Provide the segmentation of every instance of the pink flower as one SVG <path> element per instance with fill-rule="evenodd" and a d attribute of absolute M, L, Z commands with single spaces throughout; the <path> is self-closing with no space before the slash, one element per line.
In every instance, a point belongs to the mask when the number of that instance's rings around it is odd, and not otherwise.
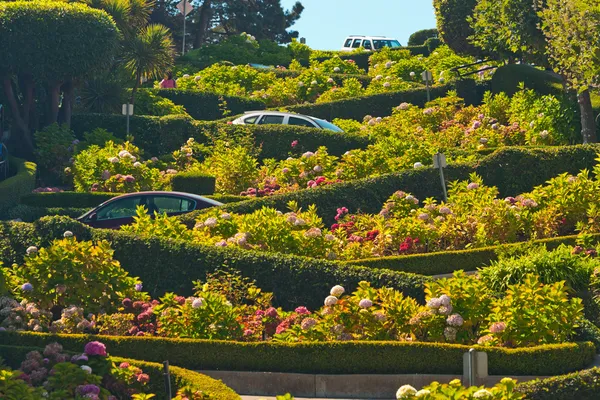
<path fill-rule="evenodd" d="M 451 326 L 458 327 L 462 326 L 464 323 L 464 319 L 458 314 L 451 314 L 447 319 L 447 324 Z"/>
<path fill-rule="evenodd" d="M 119 368 L 124 369 L 129 368 L 130 366 L 130 364 L 126 362 L 122 362 L 119 366 Z"/>
<path fill-rule="evenodd" d="M 111 176 L 110 171 L 106 170 L 105 169 L 102 173 L 102 176 L 101 176 L 103 180 L 108 180 L 110 177 Z"/>
<path fill-rule="evenodd" d="M 137 376 L 137 381 L 143 384 L 148 383 L 150 379 L 149 376 L 149 375 L 142 373 Z"/>
<path fill-rule="evenodd" d="M 298 143 L 298 140 L 295 140 L 291 142 L 291 147 L 294 148 L 298 145 L 299 141 Z"/>
<path fill-rule="evenodd" d="M 307 318 L 303 320 L 301 324 L 301 328 L 304 330 L 308 330 L 315 326 L 317 323 L 317 321 L 313 318 Z"/>
<path fill-rule="evenodd" d="M 370 299 L 361 299 L 359 303 L 359 307 L 365 309 L 370 307 L 374 304 L 373 303 Z"/>
<path fill-rule="evenodd" d="M 96 341 L 93 341 L 86 344 L 84 350 L 85 353 L 92 356 L 99 356 L 106 357 L 107 355 L 106 348 L 104 344 L 100 342 Z"/>
<path fill-rule="evenodd" d="M 426 109 L 422 112 L 426 115 L 431 115 L 434 111 L 434 109 L 432 108 L 428 108 Z"/>
<path fill-rule="evenodd" d="M 475 189 L 479 188 L 479 184 L 475 182 L 472 182 L 467 185 L 467 189 L 471 190 L 475 190 Z"/>
<path fill-rule="evenodd" d="M 506 328 L 506 324 L 503 322 L 496 322 L 491 325 L 490 330 L 491 333 L 495 334 L 503 332 Z"/>
<path fill-rule="evenodd" d="M 295 310 L 296 313 L 302 315 L 306 315 L 310 314 L 309 310 L 305 307 L 303 306 L 299 306 L 301 307 L 297 307 Z"/>
<path fill-rule="evenodd" d="M 135 180 L 135 178 L 131 175 L 126 175 L 124 178 L 125 182 L 129 183 L 133 183 Z"/>
<path fill-rule="evenodd" d="M 250 336 L 254 334 L 254 331 L 250 329 L 246 329 L 245 331 L 244 329 L 244 336 Z"/>
<path fill-rule="evenodd" d="M 278 316 L 278 312 L 277 311 L 274 307 L 269 307 L 271 308 L 267 309 L 265 314 L 269 317 L 274 318 L 276 318 Z"/>
<path fill-rule="evenodd" d="M 481 122 L 477 120 L 473 122 L 472 129 L 479 129 L 477 128 L 481 127 Z"/>

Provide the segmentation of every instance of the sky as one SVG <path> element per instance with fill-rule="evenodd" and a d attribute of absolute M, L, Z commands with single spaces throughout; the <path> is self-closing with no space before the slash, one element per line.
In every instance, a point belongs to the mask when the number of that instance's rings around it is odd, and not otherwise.
<path fill-rule="evenodd" d="M 311 48 L 322 50 L 339 50 L 348 35 L 387 36 L 399 40 L 402 45 L 406 45 L 408 38 L 413 32 L 423 29 L 435 28 L 435 18 L 432 0 L 300 0 L 305 8 L 299 20 L 292 26 L 291 30 L 297 30 Z M 289 10 L 297 0 L 281 0 L 282 6 Z"/>

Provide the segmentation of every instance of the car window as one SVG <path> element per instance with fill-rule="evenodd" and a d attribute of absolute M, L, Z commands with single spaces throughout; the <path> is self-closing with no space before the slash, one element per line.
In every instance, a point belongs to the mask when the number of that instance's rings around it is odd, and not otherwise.
<path fill-rule="evenodd" d="M 401 47 L 399 42 L 395 40 L 387 40 L 384 39 L 380 40 L 373 40 L 373 45 L 376 50 L 378 50 L 384 47 L 389 47 L 394 48 Z"/>
<path fill-rule="evenodd" d="M 258 118 L 259 116 L 257 115 L 252 116 L 248 117 L 243 120 L 245 124 L 254 124 Z"/>
<path fill-rule="evenodd" d="M 328 130 L 330 130 L 336 132 L 344 132 L 342 129 L 331 123 L 325 120 L 314 118 L 315 122 L 322 128 Z"/>
<path fill-rule="evenodd" d="M 122 218 L 132 217 L 136 215 L 136 208 L 140 203 L 141 197 L 137 196 L 133 197 L 129 197 L 119 200 L 115 201 L 100 209 L 96 212 L 97 220 L 106 220 Z"/>
<path fill-rule="evenodd" d="M 353 44 L 352 47 L 355 48 L 359 48 L 361 45 L 361 39 L 355 39 Z"/>
<path fill-rule="evenodd" d="M 311 123 L 311 122 L 304 119 L 299 118 L 290 116 L 288 120 L 288 125 L 302 126 L 315 128 L 315 125 Z"/>
<path fill-rule="evenodd" d="M 351 47 L 352 43 L 352 39 L 350 38 L 346 40 L 344 46 L 342 46 L 348 48 Z"/>
<path fill-rule="evenodd" d="M 282 124 L 283 122 L 284 116 L 278 115 L 264 115 L 260 121 L 259 124 Z"/>
<path fill-rule="evenodd" d="M 363 43 L 363 47 L 367 50 L 372 50 L 371 41 L 369 40 L 364 40 Z"/>
<path fill-rule="evenodd" d="M 146 201 L 146 208 L 153 214 L 155 211 L 159 213 L 171 213 L 184 212 L 191 211 L 195 209 L 195 201 L 188 199 L 179 197 L 169 196 L 149 196 Z"/>

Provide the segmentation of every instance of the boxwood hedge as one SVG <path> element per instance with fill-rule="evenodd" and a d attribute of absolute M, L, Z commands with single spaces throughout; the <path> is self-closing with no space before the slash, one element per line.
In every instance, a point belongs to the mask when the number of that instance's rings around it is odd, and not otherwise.
<path fill-rule="evenodd" d="M 23 195 L 32 191 L 35 187 L 36 174 L 37 168 L 36 164 L 18 158 L 10 157 L 9 160 L 9 171 L 15 171 L 14 175 L 0 182 L 0 216 L 10 208 L 19 203 L 19 198 Z"/>
<path fill-rule="evenodd" d="M 326 146 L 331 154 L 339 156 L 352 149 L 365 148 L 373 141 L 365 137 L 354 134 L 335 132 L 306 127 L 282 125 L 229 125 L 221 122 L 207 121 L 196 121 L 186 116 L 169 116 L 163 117 L 141 116 L 132 116 L 130 122 L 130 131 L 136 145 L 146 152 L 146 157 L 153 155 L 164 155 L 180 148 L 188 138 L 193 137 L 198 143 L 206 143 L 218 133 L 223 133 L 233 138 L 245 135 L 250 135 L 254 138 L 255 144 L 261 148 L 259 158 L 263 159 L 268 158 L 283 159 L 289 156 L 292 141 L 298 140 L 299 146 L 296 150 L 313 151 L 322 146 Z M 94 114 L 77 114 L 72 117 L 72 128 L 78 138 L 82 139 L 84 132 L 90 132 L 97 128 L 103 128 L 122 139 L 126 139 L 125 124 L 125 117 L 118 115 Z"/>
<path fill-rule="evenodd" d="M 600 368 L 595 367 L 590 369 L 569 374 L 545 379 L 526 382 L 517 385 L 516 390 L 525 395 L 527 400 L 597 400 L 600 396 Z"/>
<path fill-rule="evenodd" d="M 110 241 L 115 252 L 115 257 L 130 274 L 141 278 L 147 291 L 156 297 L 170 291 L 187 296 L 192 293 L 192 281 L 205 278 L 206 273 L 224 267 L 232 268 L 255 280 L 263 290 L 274 293 L 276 303 L 289 310 L 301 305 L 314 309 L 319 308 L 332 286 L 339 284 L 353 291 L 360 281 L 368 281 L 377 287 L 385 286 L 395 288 L 420 301 L 424 301 L 424 285 L 430 278 L 419 275 L 387 270 L 375 270 L 341 263 L 295 256 L 200 245 L 183 241 L 157 238 L 144 238 L 118 231 L 92 229 L 66 217 L 45 217 L 32 224 L 6 222 L 1 224 L 0 255 L 5 264 L 21 262 L 26 248 L 31 245 L 44 246 L 53 239 L 61 237 L 65 230 L 70 230 L 81 240 L 104 239 Z"/>
<path fill-rule="evenodd" d="M 170 366 L 169 370 L 171 378 L 171 386 L 173 394 L 179 389 L 188 386 L 201 390 L 205 393 L 211 395 L 210 399 L 221 400 L 240 400 L 240 396 L 220 381 L 199 373 L 174 366 Z M 124 362 L 138 367 L 151 377 L 148 386 L 148 392 L 155 394 L 162 399 L 166 394 L 164 384 L 163 366 L 161 363 L 144 361 L 129 358 L 115 357 L 111 357 L 117 365 Z M 44 352 L 43 346 L 48 343 L 40 343 L 40 347 L 30 346 L 23 346 L 20 342 L 18 346 L 0 345 L 0 357 L 2 357 L 7 365 L 13 368 L 19 368 L 27 353 L 34 351 Z M 78 349 L 72 348 L 69 353 L 79 351 L 84 347 Z"/>
<path fill-rule="evenodd" d="M 52 342 L 61 343 L 67 350 L 79 351 L 89 340 L 101 340 L 113 355 L 159 362 L 167 359 L 174 364 L 189 369 L 304 373 L 325 374 L 462 374 L 462 356 L 469 350 L 470 346 L 440 343 L 410 342 L 340 342 L 284 343 L 263 342 L 253 343 L 148 337 L 125 337 L 78 335 L 56 335 L 27 332 L 2 332 L 3 343 L 40 347 Z M 475 349 L 488 352 L 489 375 L 555 375 L 578 370 L 590 365 L 595 354 L 593 344 L 586 343 L 571 343 L 512 349 L 475 346 Z"/>
<path fill-rule="evenodd" d="M 214 193 L 216 181 L 215 177 L 199 172 L 191 171 L 189 172 L 184 172 L 176 174 L 172 179 L 172 187 L 173 191 L 183 192 L 204 195 L 210 195 Z"/>

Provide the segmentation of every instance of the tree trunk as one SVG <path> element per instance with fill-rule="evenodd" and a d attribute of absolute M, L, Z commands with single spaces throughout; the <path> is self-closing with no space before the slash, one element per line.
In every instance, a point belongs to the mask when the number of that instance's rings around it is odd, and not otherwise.
<path fill-rule="evenodd" d="M 130 104 L 134 105 L 135 99 L 135 95 L 140 85 L 141 77 L 141 72 L 137 72 L 139 73 L 136 73 L 136 80 L 133 88 L 132 89 L 132 90 L 130 98 Z"/>
<path fill-rule="evenodd" d="M 596 126 L 592 104 L 589 90 L 586 90 L 578 94 L 578 102 L 580 109 L 581 116 L 582 136 L 584 144 L 593 143 L 597 142 L 596 130 Z"/>
<path fill-rule="evenodd" d="M 3 76 L 2 81 L 3 90 L 11 110 L 11 114 L 14 125 L 13 133 L 16 131 L 22 139 L 17 142 L 23 145 L 24 153 L 31 155 L 33 154 L 33 142 L 29 126 L 29 115 L 24 116 L 12 85 L 12 79 L 8 76 Z M 33 102 L 33 80 L 26 80 L 24 90 L 26 98 L 24 102 L 28 103 Z M 33 108 L 30 106 L 28 107 L 24 107 L 24 111 L 28 112 Z"/>
<path fill-rule="evenodd" d="M 49 110 L 47 118 L 47 124 L 50 125 L 58 122 L 58 117 L 60 105 L 60 97 L 62 82 L 54 82 L 49 85 L 48 91 L 49 95 Z"/>
<path fill-rule="evenodd" d="M 60 116 L 59 121 L 61 125 L 65 125 L 70 128 L 71 124 L 71 119 L 73 106 L 74 94 L 74 86 L 73 81 L 69 80 L 62 86 L 63 96 L 63 101 L 62 106 L 60 110 Z"/>
<path fill-rule="evenodd" d="M 212 10 L 211 8 L 212 4 L 212 0 L 205 0 L 199 10 L 199 14 L 198 21 L 196 29 L 196 33 L 193 48 L 196 49 L 202 46 L 205 40 L 212 14 Z"/>

